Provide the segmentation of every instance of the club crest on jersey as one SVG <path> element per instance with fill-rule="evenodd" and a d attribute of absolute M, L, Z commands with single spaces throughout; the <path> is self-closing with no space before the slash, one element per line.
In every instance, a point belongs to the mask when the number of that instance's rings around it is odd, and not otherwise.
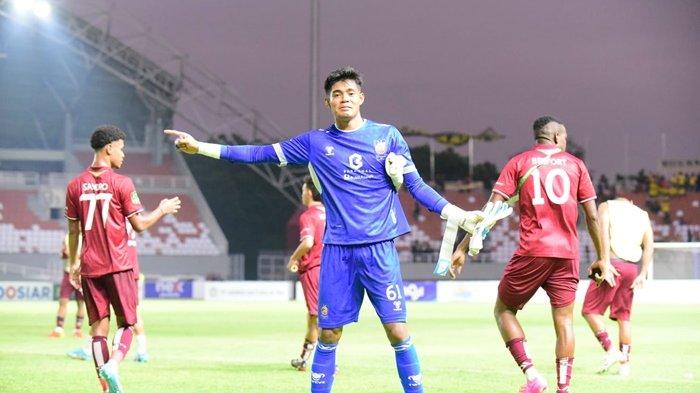
<path fill-rule="evenodd" d="M 376 156 L 377 160 L 382 160 L 386 157 L 388 149 L 388 147 L 387 143 L 385 139 L 379 139 L 374 141 L 374 149 Z"/>
<path fill-rule="evenodd" d="M 402 306 L 401 301 L 397 300 L 393 302 L 394 307 L 394 311 L 401 311 L 402 309 L 401 304 Z"/>
<path fill-rule="evenodd" d="M 328 307 L 325 305 L 324 304 L 321 308 L 321 315 L 325 317 L 328 316 L 328 311 L 329 313 Z"/>
<path fill-rule="evenodd" d="M 325 156 L 330 157 L 334 156 L 334 147 L 330 145 L 326 145 L 324 149 L 325 153 Z"/>

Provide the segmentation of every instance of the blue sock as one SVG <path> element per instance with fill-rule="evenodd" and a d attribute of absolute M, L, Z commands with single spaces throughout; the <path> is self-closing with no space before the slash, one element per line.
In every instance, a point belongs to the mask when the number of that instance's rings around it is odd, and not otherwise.
<path fill-rule="evenodd" d="M 420 364 L 415 347 L 412 342 L 411 337 L 409 337 L 394 346 L 397 370 L 405 393 L 423 393 L 422 375 L 420 369 Z"/>
<path fill-rule="evenodd" d="M 327 344 L 319 340 L 316 347 L 311 370 L 311 393 L 330 393 L 334 379 L 336 350 L 337 344 Z"/>

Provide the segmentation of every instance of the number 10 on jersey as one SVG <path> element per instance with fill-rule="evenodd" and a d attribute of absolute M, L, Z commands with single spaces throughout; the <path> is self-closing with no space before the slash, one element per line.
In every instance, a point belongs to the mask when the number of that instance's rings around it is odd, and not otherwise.
<path fill-rule="evenodd" d="M 561 205 L 566 203 L 569 199 L 571 186 L 569 177 L 565 170 L 557 167 L 550 170 L 546 175 L 544 181 L 544 187 L 545 193 L 548 199 L 555 204 Z M 542 186 L 541 175 L 539 169 L 535 169 L 532 173 L 532 177 L 534 190 L 534 196 L 531 203 L 535 206 L 545 204 L 545 200 L 542 194 Z M 554 183 L 556 178 L 560 178 L 562 187 L 561 191 L 561 195 L 557 195 L 554 189 Z"/>

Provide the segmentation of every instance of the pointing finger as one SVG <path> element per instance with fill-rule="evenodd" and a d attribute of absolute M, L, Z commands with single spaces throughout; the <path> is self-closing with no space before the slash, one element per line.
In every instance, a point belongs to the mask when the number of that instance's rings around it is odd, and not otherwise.
<path fill-rule="evenodd" d="M 175 130 L 171 130 L 167 129 L 163 132 L 167 135 L 175 136 L 179 138 L 184 138 L 190 135 L 187 133 Z"/>

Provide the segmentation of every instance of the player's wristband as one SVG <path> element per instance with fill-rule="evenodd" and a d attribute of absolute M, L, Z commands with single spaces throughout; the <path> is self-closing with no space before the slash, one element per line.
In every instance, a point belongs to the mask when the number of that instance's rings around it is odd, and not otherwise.
<path fill-rule="evenodd" d="M 206 156 L 217 159 L 220 159 L 221 151 L 221 145 L 217 144 L 200 142 L 198 144 L 198 154 Z"/>

